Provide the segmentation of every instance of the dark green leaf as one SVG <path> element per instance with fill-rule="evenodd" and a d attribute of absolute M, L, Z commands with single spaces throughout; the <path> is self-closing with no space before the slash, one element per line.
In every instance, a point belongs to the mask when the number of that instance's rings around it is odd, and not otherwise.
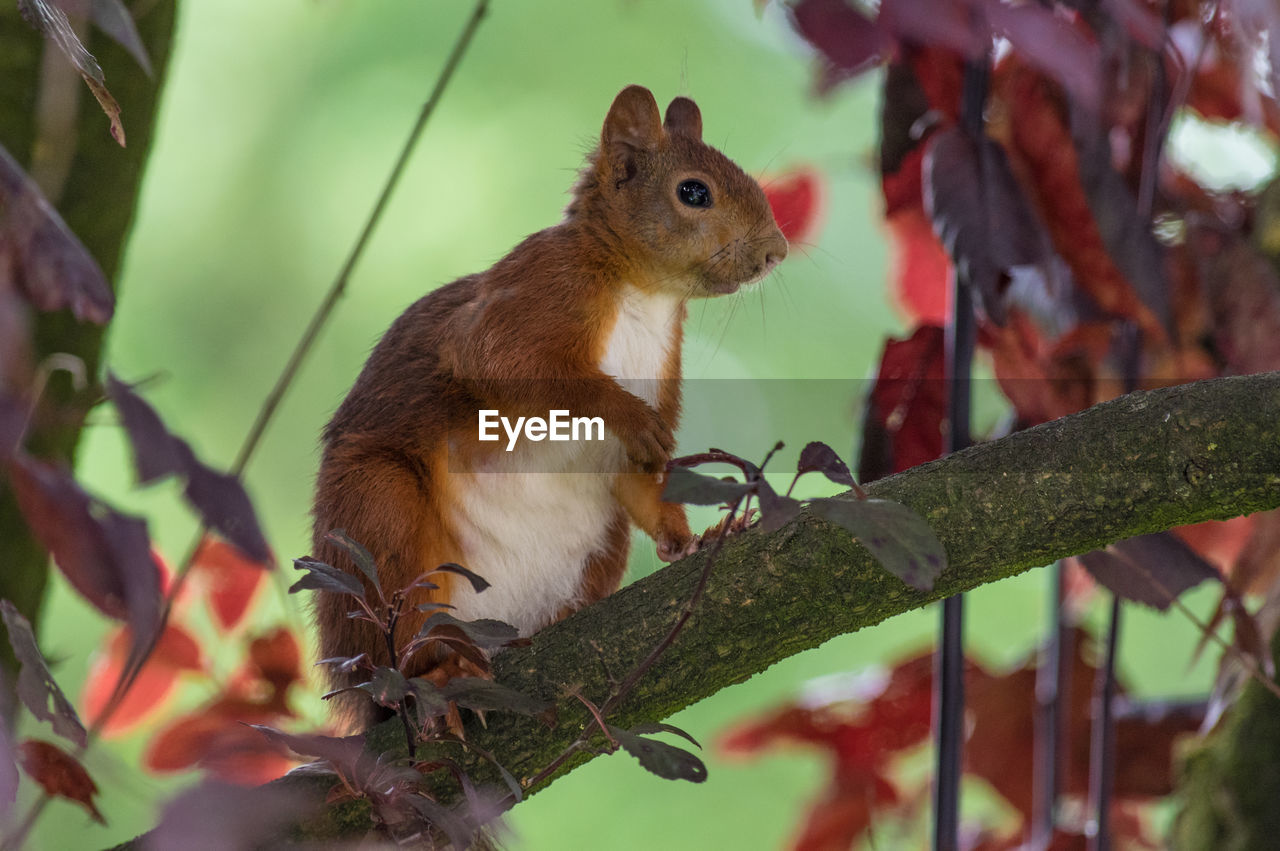
<path fill-rule="evenodd" d="M 811 499 L 810 506 L 816 515 L 849 531 L 866 547 L 885 569 L 916 589 L 924 591 L 931 589 L 936 578 L 946 566 L 946 553 L 941 543 L 925 519 L 905 505 L 887 500 L 875 499 L 860 500 L 842 497 Z"/>
<path fill-rule="evenodd" d="M 707 776 L 707 770 L 704 764 L 696 755 L 658 740 L 644 737 L 608 724 L 609 732 L 627 752 L 637 759 L 645 769 L 664 779 L 682 779 L 697 783 L 703 782 Z"/>

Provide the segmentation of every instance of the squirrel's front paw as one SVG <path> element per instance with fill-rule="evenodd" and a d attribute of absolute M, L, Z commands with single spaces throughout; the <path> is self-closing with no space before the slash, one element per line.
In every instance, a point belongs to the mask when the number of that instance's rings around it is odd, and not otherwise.
<path fill-rule="evenodd" d="M 658 557 L 665 562 L 673 562 L 697 552 L 701 545 L 701 538 L 686 531 L 682 534 L 661 535 L 656 543 Z"/>
<path fill-rule="evenodd" d="M 619 431 L 629 460 L 644 472 L 649 473 L 661 472 L 670 458 L 675 445 L 675 439 L 671 428 L 656 410 L 646 404 L 642 401 L 631 422 L 625 424 Z"/>

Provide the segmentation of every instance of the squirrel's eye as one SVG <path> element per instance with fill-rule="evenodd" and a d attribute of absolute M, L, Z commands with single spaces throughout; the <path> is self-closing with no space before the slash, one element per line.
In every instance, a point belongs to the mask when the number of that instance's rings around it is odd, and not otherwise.
<path fill-rule="evenodd" d="M 703 183 L 697 180 L 686 180 L 679 184 L 677 191 L 678 198 L 683 204 L 693 207 L 710 207 L 712 202 L 710 189 Z"/>

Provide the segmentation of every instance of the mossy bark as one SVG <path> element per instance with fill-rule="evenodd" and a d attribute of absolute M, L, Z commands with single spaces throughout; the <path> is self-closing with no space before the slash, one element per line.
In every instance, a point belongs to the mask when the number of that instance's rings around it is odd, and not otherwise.
<path fill-rule="evenodd" d="M 1280 847 L 1280 698 L 1251 678 L 1216 729 L 1181 757 L 1177 797 L 1179 810 L 1171 838 L 1171 846 L 1184 851 L 1211 849 L 1218 851 L 1266 851 Z M 1280 631 L 1276 632 L 1271 645 L 1272 657 L 1280 666 Z"/>
<path fill-rule="evenodd" d="M 107 86 L 120 104 L 129 147 L 121 148 L 109 135 L 107 117 L 82 83 L 71 163 L 62 190 L 51 200 L 97 262 L 114 289 L 141 182 L 142 171 L 150 146 L 158 97 L 171 46 L 175 12 L 175 0 L 157 0 L 135 21 L 151 58 L 155 76 L 151 79 L 123 49 L 94 28 L 85 44 L 102 66 Z M 0 143 L 27 168 L 37 149 L 51 141 L 38 138 L 36 108 L 44 50 L 55 50 L 23 20 L 14 2 L 0 3 Z M 0 477 L 0 541 L 4 541 L 4 561 L 0 568 L 0 599 L 9 599 L 37 626 L 48 575 L 48 556 L 30 534 L 5 481 Z M 41 415 L 29 433 L 27 449 L 37 455 L 73 464 L 85 409 L 97 391 L 76 395 L 65 376 L 55 376 L 48 388 Z M 38 315 L 33 329 L 36 361 L 54 353 L 70 353 L 83 361 L 90 379 L 97 375 L 103 335 L 102 327 L 76 321 L 67 311 Z M 0 642 L 0 665 L 12 671 L 13 659 L 6 642 Z"/>
<path fill-rule="evenodd" d="M 1215 380 L 1127 396 L 1055 422 L 968 450 L 870 485 L 871 496 L 901 501 L 927 517 L 948 551 L 949 565 L 931 592 L 916 591 L 884 572 L 847 533 L 806 514 L 772 535 L 753 530 L 730 539 L 715 566 L 705 596 L 683 633 L 609 720 L 622 727 L 660 719 L 791 655 L 950 595 L 1131 536 L 1207 519 L 1222 519 L 1280 506 L 1280 373 Z M 470 727 L 467 736 L 523 780 L 532 777 L 575 740 L 589 717 L 574 693 L 600 704 L 611 695 L 611 677 L 621 679 L 662 639 L 693 591 L 707 555 L 700 553 L 659 571 L 536 635 L 530 646 L 504 652 L 495 661 L 495 677 L 507 686 L 556 701 L 558 722 L 551 729 L 532 719 L 491 713 L 486 728 Z M 347 835 L 367 827 L 364 804 L 353 819 L 347 804 L 329 808 L 322 820 L 298 826 L 309 837 Z M 403 735 L 394 720 L 370 733 L 370 747 L 380 751 L 403 750 Z M 494 772 L 478 760 L 467 767 L 477 779 L 497 782 Z M 315 780 L 285 779 L 281 783 L 320 789 Z M 556 776 L 591 758 L 579 753 Z M 1280 763 L 1280 746 L 1267 755 Z"/>

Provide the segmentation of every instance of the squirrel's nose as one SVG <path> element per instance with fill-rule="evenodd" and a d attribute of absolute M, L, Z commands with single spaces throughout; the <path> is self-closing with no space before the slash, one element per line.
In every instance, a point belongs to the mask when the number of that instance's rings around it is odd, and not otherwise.
<path fill-rule="evenodd" d="M 777 265 L 785 259 L 788 253 L 788 243 L 780 231 L 775 231 L 772 238 L 766 248 L 765 261 L 766 271 L 771 270 Z"/>

